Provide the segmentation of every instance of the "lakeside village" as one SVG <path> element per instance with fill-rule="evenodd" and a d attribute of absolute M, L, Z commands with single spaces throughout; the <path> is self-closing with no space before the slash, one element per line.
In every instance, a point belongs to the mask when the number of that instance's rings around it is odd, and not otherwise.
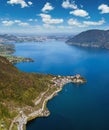
<path fill-rule="evenodd" d="M 36 106 L 42 102 L 41 108 L 39 108 L 33 111 L 27 115 L 22 111 L 24 110 L 20 110 L 20 111 L 17 117 L 15 117 L 10 126 L 9 130 L 13 130 L 13 127 L 16 123 L 17 125 L 17 130 L 24 130 L 26 125 L 28 121 L 38 117 L 42 117 L 44 116 L 46 117 L 50 115 L 50 113 L 48 109 L 44 109 L 47 107 L 45 107 L 48 101 L 49 100 L 51 99 L 58 94 L 58 92 L 62 90 L 63 86 L 68 83 L 73 83 L 79 85 L 86 83 L 86 79 L 81 76 L 80 74 L 77 74 L 73 76 L 61 76 L 59 75 L 52 78 L 51 83 L 52 83 L 50 88 L 52 88 L 50 89 L 54 88 L 58 89 L 56 90 L 50 94 L 49 95 L 47 94 L 49 91 L 49 89 L 48 89 L 44 92 L 43 92 L 41 97 L 35 102 L 35 106 Z M 4 128 L 4 123 L 1 123 L 1 128 Z"/>
<path fill-rule="evenodd" d="M 52 80 L 53 83 L 52 87 L 56 87 L 55 86 L 59 87 L 63 87 L 65 84 L 70 83 L 79 84 L 77 85 L 82 84 L 84 84 L 86 81 L 87 80 L 80 75 L 81 74 L 77 74 L 73 76 L 60 76 L 60 75 L 56 77 L 55 76 Z"/>

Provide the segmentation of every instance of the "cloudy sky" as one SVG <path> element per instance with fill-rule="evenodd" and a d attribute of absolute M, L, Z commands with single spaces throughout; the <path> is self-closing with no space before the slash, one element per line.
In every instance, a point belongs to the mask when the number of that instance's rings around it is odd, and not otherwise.
<path fill-rule="evenodd" d="M 39 33 L 75 33 L 80 32 L 84 30 L 91 29 L 109 29 L 109 0 L 59 0 L 0 0 L 0 25 L 1 33 Z"/>

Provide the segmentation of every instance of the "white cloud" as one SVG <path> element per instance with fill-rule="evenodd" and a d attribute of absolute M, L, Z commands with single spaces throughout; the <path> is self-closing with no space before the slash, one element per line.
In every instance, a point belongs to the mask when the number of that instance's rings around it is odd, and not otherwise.
<path fill-rule="evenodd" d="M 32 19 L 28 19 L 29 22 L 32 22 L 34 20 Z"/>
<path fill-rule="evenodd" d="M 21 23 L 21 20 L 14 20 L 15 23 Z"/>
<path fill-rule="evenodd" d="M 62 7 L 66 9 L 70 8 L 73 9 L 77 9 L 77 6 L 74 1 L 73 1 L 71 4 L 69 0 L 65 0 L 67 1 L 63 1 L 62 6 Z"/>
<path fill-rule="evenodd" d="M 43 27 L 49 29 L 54 29 L 55 27 L 55 26 L 47 24 L 43 24 Z"/>
<path fill-rule="evenodd" d="M 37 22 L 37 19 L 28 19 L 29 22 Z"/>
<path fill-rule="evenodd" d="M 30 1 L 28 1 L 28 5 L 32 6 L 30 5 L 34 4 Z"/>
<path fill-rule="evenodd" d="M 101 10 L 101 14 L 108 13 L 109 13 L 109 6 L 105 4 L 101 4 L 98 8 L 98 10 Z"/>
<path fill-rule="evenodd" d="M 27 4 L 25 1 L 25 0 L 11 0 L 7 1 L 7 3 L 12 5 L 16 4 L 14 5 L 20 4 L 22 9 L 23 8 L 30 6 L 28 5 L 32 5 L 32 2 L 30 0 Z"/>
<path fill-rule="evenodd" d="M 76 16 L 83 17 L 85 17 L 89 15 L 87 11 L 81 9 L 77 9 L 75 10 L 70 12 L 70 14 L 72 14 Z"/>
<path fill-rule="evenodd" d="M 5 20 L 7 21 L 2 21 L 2 24 L 5 26 L 11 26 L 15 23 L 13 21 L 9 21 Z"/>
<path fill-rule="evenodd" d="M 105 22 L 105 20 L 103 19 L 100 20 L 96 22 L 92 21 L 85 21 L 82 23 L 86 26 L 90 26 L 90 25 L 94 26 L 98 26 L 104 24 Z"/>
<path fill-rule="evenodd" d="M 76 26 L 80 27 L 81 25 L 81 23 L 76 19 L 71 18 L 71 19 L 68 20 L 68 25 L 72 26 Z"/>
<path fill-rule="evenodd" d="M 62 19 L 55 19 L 50 16 L 52 15 L 45 14 L 41 14 L 38 16 L 41 16 L 42 20 L 45 24 L 58 24 L 63 23 L 64 20 Z"/>
<path fill-rule="evenodd" d="M 98 21 L 86 21 L 80 22 L 76 19 L 72 19 L 72 18 L 68 20 L 68 25 L 73 26 L 82 27 L 95 26 L 99 26 L 104 24 L 106 22 L 104 21 L 106 20 L 102 19 Z"/>
<path fill-rule="evenodd" d="M 29 26 L 29 24 L 25 22 L 21 22 L 17 25 L 22 26 Z"/>
<path fill-rule="evenodd" d="M 71 1 L 73 2 L 71 4 L 70 0 L 65 0 L 64 2 L 63 0 L 62 7 L 66 9 L 70 8 L 74 10 L 69 12 L 71 13 L 69 14 L 72 14 L 76 16 L 83 17 L 89 16 L 88 12 L 82 9 L 79 9 L 77 5 L 76 6 L 75 1 Z M 83 5 L 80 5 L 81 8 L 83 8 Z"/>
<path fill-rule="evenodd" d="M 50 15 L 41 13 L 41 14 L 38 15 L 41 16 L 42 20 L 42 21 L 46 23 L 46 21 L 50 20 L 51 18 L 51 16 Z"/>
<path fill-rule="evenodd" d="M 51 4 L 47 2 L 42 9 L 42 12 L 45 12 L 53 10 L 54 8 Z"/>
<path fill-rule="evenodd" d="M 4 20 L 6 21 L 2 21 L 3 26 L 11 26 L 15 24 L 21 26 L 29 26 L 29 23 L 25 22 L 23 22 L 20 20 Z"/>

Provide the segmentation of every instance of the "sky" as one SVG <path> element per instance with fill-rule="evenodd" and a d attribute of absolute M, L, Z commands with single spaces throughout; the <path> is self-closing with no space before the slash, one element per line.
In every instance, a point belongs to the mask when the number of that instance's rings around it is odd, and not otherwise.
<path fill-rule="evenodd" d="M 70 33 L 74 34 L 85 30 L 94 29 L 101 29 L 108 30 L 109 28 L 109 0 L 0 0 L 0 33 L 25 33 L 32 34 L 53 33 Z"/>

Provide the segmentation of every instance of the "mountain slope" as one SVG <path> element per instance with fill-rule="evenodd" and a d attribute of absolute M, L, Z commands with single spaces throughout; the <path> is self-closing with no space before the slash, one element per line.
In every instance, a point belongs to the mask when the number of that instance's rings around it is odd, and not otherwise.
<path fill-rule="evenodd" d="M 109 49 L 109 31 L 107 30 L 108 31 L 102 30 L 87 30 L 89 31 L 85 31 L 77 35 L 72 38 L 70 38 L 67 42 L 68 44 L 81 46 L 88 47 L 98 47 L 105 48 Z"/>
<path fill-rule="evenodd" d="M 21 108 L 27 106 L 32 107 L 30 108 L 34 107 L 34 105 L 33 100 L 35 99 L 43 92 L 47 89 L 50 83 L 51 78 L 52 79 L 50 75 L 37 74 L 29 73 L 25 73 L 20 71 L 15 67 L 5 58 L 0 56 L 0 124 L 1 126 L 1 122 L 5 122 L 6 129 L 7 128 L 9 127 L 10 123 L 16 115 L 18 111 L 18 108 Z"/>

